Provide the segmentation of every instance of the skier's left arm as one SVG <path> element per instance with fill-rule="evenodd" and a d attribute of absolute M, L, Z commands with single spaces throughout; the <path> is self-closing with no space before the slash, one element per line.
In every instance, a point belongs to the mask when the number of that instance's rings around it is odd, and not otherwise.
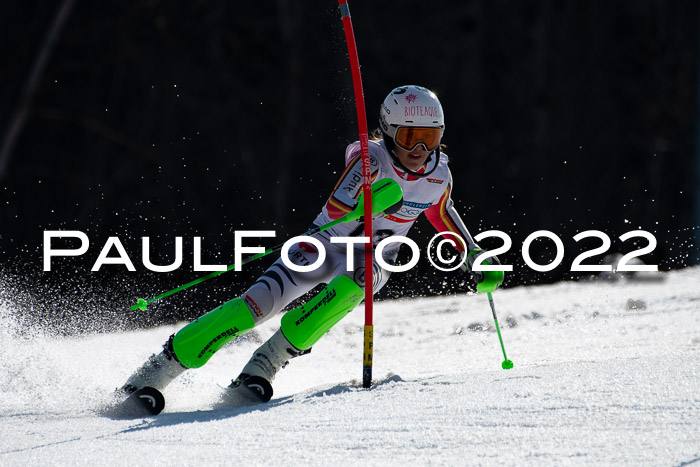
<path fill-rule="evenodd" d="M 473 279 L 477 284 L 477 290 L 485 292 L 492 291 L 502 284 L 504 272 L 500 271 L 473 271 L 473 264 L 478 254 L 484 252 L 474 241 L 467 228 L 454 207 L 451 195 L 452 182 L 450 180 L 439 201 L 424 211 L 429 221 L 438 232 L 442 233 L 443 237 L 453 241 L 453 245 L 460 253 L 463 259 L 467 255 L 467 260 L 462 267 L 463 271 L 470 273 Z M 496 255 L 481 262 L 483 264 L 501 264 Z M 464 244 L 457 239 L 452 234 L 457 235 L 464 240 Z"/>
<path fill-rule="evenodd" d="M 461 253 L 466 250 L 470 251 L 478 247 L 469 232 L 455 208 L 450 195 L 451 191 L 451 183 L 449 183 L 438 202 L 432 205 L 424 211 L 427 218 L 436 230 L 445 238 L 454 241 L 454 247 Z M 463 243 L 453 236 L 457 235 L 465 242 Z"/>

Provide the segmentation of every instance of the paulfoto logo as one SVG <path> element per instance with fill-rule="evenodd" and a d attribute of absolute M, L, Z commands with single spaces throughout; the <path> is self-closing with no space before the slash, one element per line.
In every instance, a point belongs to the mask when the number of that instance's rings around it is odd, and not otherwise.
<path fill-rule="evenodd" d="M 317 238 L 306 235 L 296 236 L 286 241 L 280 248 L 268 249 L 257 246 L 243 246 L 243 238 L 266 238 L 275 237 L 275 231 L 263 230 L 259 231 L 234 231 L 234 264 L 230 266 L 202 264 L 202 237 L 193 237 L 193 269 L 197 272 L 222 272 L 230 270 L 241 271 L 242 266 L 247 262 L 281 249 L 281 259 L 289 269 L 300 272 L 311 272 L 321 267 L 326 257 L 325 247 Z M 540 230 L 528 235 L 521 247 L 521 254 L 526 265 L 535 271 L 542 272 L 551 271 L 560 265 L 564 256 L 564 246 L 561 238 L 551 231 Z M 405 272 L 416 266 L 420 258 L 420 249 L 416 242 L 405 236 L 392 235 L 378 241 L 374 252 L 375 260 L 379 266 L 391 272 Z M 43 271 L 51 271 L 52 258 L 80 256 L 86 253 L 90 246 L 90 240 L 84 232 L 75 230 L 50 230 L 43 233 Z M 453 271 L 463 266 L 467 260 L 466 255 L 457 255 L 453 253 L 459 246 L 466 251 L 468 245 L 463 238 L 453 232 L 448 231 L 435 234 L 428 243 L 427 256 L 432 266 L 442 271 Z M 572 262 L 570 270 L 574 272 L 598 272 L 613 271 L 613 266 L 609 264 L 581 264 L 586 260 L 606 253 L 612 245 L 610 237 L 602 231 L 589 230 L 577 234 L 572 239 L 577 242 L 586 238 L 597 238 L 602 242 L 601 246 L 581 253 Z M 623 243 L 633 238 L 646 239 L 647 245 L 624 255 L 614 269 L 618 271 L 641 271 L 658 272 L 658 265 L 630 264 L 633 259 L 652 252 L 658 243 L 652 233 L 642 230 L 633 230 L 618 237 Z M 508 264 L 484 264 L 485 260 L 494 256 L 503 255 L 512 248 L 512 240 L 507 233 L 497 230 L 490 230 L 475 235 L 474 240 L 478 242 L 490 237 L 499 238 L 504 243 L 499 247 L 480 254 L 473 260 L 473 271 L 513 271 L 513 266 Z M 122 265 L 130 271 L 136 271 L 135 266 L 119 238 L 113 235 L 107 239 L 91 269 L 94 273 L 106 265 Z M 177 236 L 175 240 L 175 259 L 170 265 L 154 265 L 150 258 L 150 237 L 142 237 L 141 262 L 146 269 L 156 272 L 171 272 L 181 267 L 183 260 L 183 237 Z M 319 251 L 316 261 L 310 264 L 298 265 L 289 261 L 289 251 L 291 247 L 302 242 L 313 245 Z M 530 252 L 531 243 L 541 238 L 552 242 L 556 250 L 555 258 L 547 264 L 539 264 L 533 261 Z M 391 265 L 384 260 L 382 254 L 387 245 L 398 242 L 407 245 L 411 251 L 410 261 L 403 265 Z M 331 244 L 346 244 L 347 271 L 353 271 L 356 246 L 369 243 L 369 237 L 330 237 Z M 81 241 L 78 248 L 55 248 L 52 240 L 57 238 L 72 238 Z M 243 254 L 250 254 L 255 256 L 243 259 Z M 111 255 L 114 249 L 116 256 Z M 429 254 L 434 249 L 434 255 Z"/>

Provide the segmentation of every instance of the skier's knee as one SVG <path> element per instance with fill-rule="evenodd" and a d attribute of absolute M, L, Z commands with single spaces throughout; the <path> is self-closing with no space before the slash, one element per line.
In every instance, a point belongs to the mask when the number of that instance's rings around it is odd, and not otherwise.
<path fill-rule="evenodd" d="M 385 286 L 391 274 L 391 272 L 379 266 L 375 260 L 373 266 L 373 293 L 375 294 Z M 364 265 L 360 265 L 352 272 L 347 274 L 347 276 L 353 279 L 358 286 L 364 289 L 365 285 L 365 269 Z M 395 262 L 391 259 L 387 259 L 386 262 L 393 265 Z"/>
<path fill-rule="evenodd" d="M 242 299 L 237 298 L 227 302 L 195 320 L 176 333 L 172 343 L 173 351 L 179 362 L 187 368 L 199 368 L 207 362 L 211 356 L 228 342 L 252 329 L 255 325 L 251 311 Z"/>
<path fill-rule="evenodd" d="M 241 297 L 248 306 L 257 325 L 267 320 L 279 311 L 279 305 L 275 305 L 275 298 L 272 294 L 269 286 L 260 280 L 250 287 Z"/>
<path fill-rule="evenodd" d="M 304 305 L 286 313 L 281 322 L 281 329 L 284 335 L 294 347 L 300 350 L 306 350 L 311 348 L 328 330 L 338 322 L 362 300 L 363 296 L 362 289 L 351 279 L 342 275 L 332 280 L 321 292 Z"/>

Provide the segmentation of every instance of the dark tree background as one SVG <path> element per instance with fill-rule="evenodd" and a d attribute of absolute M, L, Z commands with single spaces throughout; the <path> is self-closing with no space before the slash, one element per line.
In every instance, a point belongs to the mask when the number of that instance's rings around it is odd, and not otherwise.
<path fill-rule="evenodd" d="M 233 231 L 276 229 L 276 243 L 304 231 L 317 214 L 343 168 L 344 148 L 357 134 L 351 79 L 342 27 L 334 1 L 235 2 L 215 0 L 182 2 L 149 0 L 132 1 L 28 0 L 6 6 L 1 21 L 0 124 L 4 136 L 0 168 L 0 265 L 5 287 L 40 313 L 41 319 L 85 322 L 87 311 L 100 310 L 102 322 L 154 322 L 196 316 L 221 300 L 242 292 L 269 261 L 262 261 L 241 273 L 230 273 L 134 316 L 125 311 L 137 296 L 153 295 L 202 275 L 191 270 L 192 236 L 203 236 L 205 263 L 233 263 Z M 455 184 L 453 198 L 472 234 L 491 229 L 506 231 L 514 245 L 501 259 L 515 267 L 505 286 L 577 278 L 570 271 L 572 259 L 600 242 L 572 240 L 578 232 L 596 228 L 610 235 L 613 251 L 628 252 L 647 243 L 618 240 L 622 233 L 640 228 L 654 233 L 659 246 L 643 259 L 666 270 L 698 263 L 698 250 L 693 244 L 697 122 L 700 4 L 695 1 L 632 0 L 611 2 L 563 0 L 501 1 L 417 1 L 351 2 L 370 124 L 375 125 L 379 103 L 392 87 L 419 83 L 438 92 L 446 114 L 446 142 Z M 438 273 L 423 259 L 419 268 L 394 276 L 380 297 L 450 293 L 468 290 L 468 282 Z M 526 267 L 519 250 L 526 236 L 539 229 L 553 230 L 565 242 L 565 261 L 551 273 L 537 273 Z M 90 251 L 80 258 L 54 259 L 52 272 L 42 272 L 42 234 L 57 229 L 86 231 L 91 241 Z M 141 263 L 141 236 L 150 236 L 154 262 L 172 262 L 175 236 L 185 236 L 185 264 L 171 274 L 149 273 Z M 121 266 L 104 266 L 99 273 L 89 272 L 108 236 L 119 236 L 138 270 L 132 273 Z M 555 256 L 551 242 L 542 239 L 532 245 L 532 259 L 545 264 Z M 434 231 L 423 219 L 412 236 L 423 246 Z M 500 241 L 481 242 L 493 249 Z"/>

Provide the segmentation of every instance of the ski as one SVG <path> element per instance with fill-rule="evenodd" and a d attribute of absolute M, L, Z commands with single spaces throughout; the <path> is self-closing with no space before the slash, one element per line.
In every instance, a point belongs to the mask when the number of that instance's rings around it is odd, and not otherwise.
<path fill-rule="evenodd" d="M 241 381 L 238 387 L 234 388 L 243 396 L 249 400 L 257 402 L 268 402 L 271 398 L 273 394 L 273 389 L 270 383 L 264 378 L 257 376 L 248 376 Z"/>
<path fill-rule="evenodd" d="M 159 414 L 165 408 L 165 400 L 161 392 L 154 388 L 150 387 L 144 387 L 133 392 L 119 407 L 119 414 L 124 417 L 135 417 L 155 415 Z"/>

